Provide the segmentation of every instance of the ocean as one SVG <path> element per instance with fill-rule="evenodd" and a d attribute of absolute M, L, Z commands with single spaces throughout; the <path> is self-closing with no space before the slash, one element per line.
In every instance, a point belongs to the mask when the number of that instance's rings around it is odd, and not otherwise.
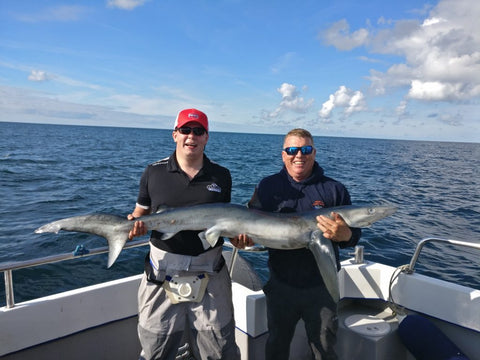
<path fill-rule="evenodd" d="M 62 218 L 96 212 L 109 213 L 125 216 L 132 211 L 135 205 L 140 177 L 146 165 L 169 155 L 174 149 L 171 130 L 30 124 L 0 122 L 0 199 L 0 263 L 26 260 L 74 251 L 78 244 L 90 249 L 107 245 L 102 238 L 86 234 L 62 232 L 58 234 L 35 234 L 34 230 L 45 223 Z M 417 244 L 422 238 L 435 237 L 480 242 L 480 143 L 431 142 L 349 138 L 315 137 L 316 159 L 328 175 L 340 181 L 348 188 L 354 204 L 393 204 L 399 207 L 397 213 L 364 230 L 360 244 L 364 246 L 366 259 L 396 266 L 408 264 Z M 106 269 L 106 255 L 82 258 L 13 272 L 15 302 L 141 273 L 147 246 L 123 251 L 112 268 Z M 232 203 L 246 204 L 260 179 L 280 170 L 283 135 L 211 132 L 206 154 L 212 160 L 230 169 L 233 180 Z M 431 243 L 422 252 L 415 269 L 419 273 L 480 289 L 480 251 L 472 249 Z M 268 275 L 265 253 L 242 253 L 265 281 Z M 4 284 L 0 281 L 0 307 L 5 304 Z M 351 248 L 341 251 L 342 259 L 350 257 Z"/>

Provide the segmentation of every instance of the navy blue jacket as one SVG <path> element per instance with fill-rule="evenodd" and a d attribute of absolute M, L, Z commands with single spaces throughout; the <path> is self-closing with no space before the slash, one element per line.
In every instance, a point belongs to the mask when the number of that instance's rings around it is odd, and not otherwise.
<path fill-rule="evenodd" d="M 249 207 L 272 212 L 299 212 L 308 211 L 318 208 L 325 208 L 351 204 L 350 196 L 344 185 L 337 181 L 324 175 L 323 169 L 315 162 L 311 176 L 304 181 L 296 182 L 288 173 L 285 167 L 278 173 L 267 177 L 260 181 L 249 203 Z M 304 249 L 287 250 L 269 249 L 269 267 L 271 275 L 288 284 L 295 287 L 311 287 L 321 285 L 323 282 L 313 255 L 309 249 Z M 338 248 L 352 247 L 356 245 L 361 235 L 361 230 L 357 228 L 352 228 L 352 238 L 347 242 L 332 242 L 335 252 L 338 270 L 340 268 L 339 253 Z"/>

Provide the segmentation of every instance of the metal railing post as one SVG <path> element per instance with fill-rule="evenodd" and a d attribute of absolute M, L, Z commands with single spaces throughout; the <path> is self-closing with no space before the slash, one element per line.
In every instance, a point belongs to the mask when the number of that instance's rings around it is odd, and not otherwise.
<path fill-rule="evenodd" d="M 230 277 L 234 276 L 233 275 L 234 268 L 236 260 L 236 259 L 238 252 L 239 249 L 235 247 L 234 247 L 232 251 L 230 262 Z"/>
<path fill-rule="evenodd" d="M 473 248 L 480 250 L 480 243 L 476 243 L 464 241 L 455 240 L 451 239 L 436 238 L 430 237 L 432 238 L 424 238 L 418 243 L 414 253 L 408 266 L 407 267 L 406 272 L 409 274 L 413 273 L 416 263 L 421 252 L 426 243 L 432 242 L 436 242 L 445 243 L 458 246 Z"/>
<path fill-rule="evenodd" d="M 5 284 L 6 304 L 7 309 L 13 308 L 15 306 L 14 301 L 13 283 L 12 276 L 12 270 L 7 270 L 4 272 Z"/>

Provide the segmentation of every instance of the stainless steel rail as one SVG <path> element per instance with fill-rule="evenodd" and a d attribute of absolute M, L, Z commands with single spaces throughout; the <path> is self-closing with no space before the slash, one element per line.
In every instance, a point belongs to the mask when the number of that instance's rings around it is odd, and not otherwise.
<path fill-rule="evenodd" d="M 6 301 L 6 307 L 11 308 L 15 307 L 12 272 L 15 270 L 54 263 L 69 260 L 107 253 L 109 250 L 108 246 L 104 247 L 92 249 L 87 252 L 78 254 L 78 255 L 73 252 L 54 255 L 45 257 L 23 261 L 2 263 L 0 265 L 0 272 L 4 272 L 5 293 Z M 148 245 L 149 241 L 148 239 L 144 240 L 132 241 L 126 243 L 123 249 L 128 249 Z M 223 244 L 233 249 L 233 252 L 230 265 L 230 269 L 233 269 L 238 249 L 234 247 L 228 241 Z M 252 247 L 248 247 L 243 250 L 253 252 L 260 251 L 266 251 L 266 248 L 259 246 L 254 246 Z"/>
<path fill-rule="evenodd" d="M 464 241 L 430 237 L 432 238 L 426 238 L 421 240 L 417 245 L 413 256 L 408 266 L 406 267 L 405 272 L 410 274 L 414 272 L 414 269 L 419 256 L 421 251 L 426 244 L 432 242 L 437 242 L 446 243 L 466 247 L 478 249 L 480 250 L 480 243 L 476 243 Z"/>
<path fill-rule="evenodd" d="M 13 308 L 15 305 L 14 298 L 13 281 L 12 272 L 15 270 L 42 265 L 96 255 L 106 253 L 109 251 L 108 247 L 102 247 L 89 250 L 85 253 L 82 253 L 78 255 L 74 252 L 59 254 L 41 258 L 17 262 L 0 263 L 0 272 L 4 272 L 4 276 L 6 303 L 6 308 Z M 459 246 L 474 248 L 480 250 L 480 243 L 475 243 L 464 241 L 431 237 L 422 239 L 417 245 L 411 260 L 404 270 L 407 273 L 413 273 L 416 263 L 423 248 L 427 243 L 434 242 L 446 243 Z M 149 241 L 148 239 L 142 240 L 128 242 L 123 249 L 128 249 L 148 245 Z M 234 268 L 234 263 L 237 255 L 238 249 L 234 247 L 229 242 L 225 242 L 224 246 L 231 247 L 233 250 L 230 266 L 230 270 Z M 266 251 L 266 248 L 262 246 L 245 247 L 244 251 L 257 252 Z M 360 248 L 361 252 L 363 253 L 363 247 Z"/>
<path fill-rule="evenodd" d="M 85 257 L 106 253 L 109 251 L 108 246 L 89 250 L 88 253 L 84 253 L 77 255 L 73 252 L 54 255 L 46 257 L 16 262 L 0 263 L 0 272 L 4 272 L 6 304 L 7 309 L 15 307 L 12 272 L 15 270 L 53 263 Z M 128 242 L 123 248 L 126 249 L 148 245 L 149 241 L 148 239 L 145 240 L 141 240 Z"/>
<path fill-rule="evenodd" d="M 230 272 L 229 270 L 230 277 L 233 277 L 234 265 L 236 261 L 239 249 L 235 247 L 229 242 L 224 242 L 224 246 L 232 248 L 232 255 L 230 261 L 229 266 Z M 246 247 L 242 249 L 243 251 L 254 252 L 262 252 L 267 251 L 267 248 L 263 246 L 252 246 L 250 247 Z"/>

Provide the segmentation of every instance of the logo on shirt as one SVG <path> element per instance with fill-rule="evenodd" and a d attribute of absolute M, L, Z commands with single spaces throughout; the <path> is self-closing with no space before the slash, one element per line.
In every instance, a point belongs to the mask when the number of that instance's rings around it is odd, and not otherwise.
<path fill-rule="evenodd" d="M 207 190 L 209 191 L 221 193 L 221 187 L 216 184 L 217 183 L 213 183 L 209 185 L 207 185 Z"/>
<path fill-rule="evenodd" d="M 325 206 L 324 202 L 320 200 L 317 200 L 313 202 L 312 205 L 315 209 L 320 209 L 324 207 Z"/>

